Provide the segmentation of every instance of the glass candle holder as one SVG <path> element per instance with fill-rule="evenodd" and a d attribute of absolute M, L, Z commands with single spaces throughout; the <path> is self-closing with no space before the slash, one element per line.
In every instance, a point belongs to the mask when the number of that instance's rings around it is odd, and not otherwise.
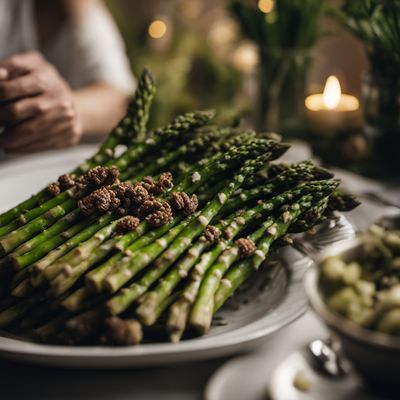
<path fill-rule="evenodd" d="M 276 48 L 272 49 L 262 49 L 260 52 L 260 93 L 259 100 L 260 112 L 259 125 L 261 129 L 266 129 L 270 131 L 277 131 L 290 137 L 291 132 L 295 131 L 304 123 L 304 100 L 306 93 L 306 86 L 309 68 L 311 64 L 311 53 L 310 49 L 295 49 Z"/>

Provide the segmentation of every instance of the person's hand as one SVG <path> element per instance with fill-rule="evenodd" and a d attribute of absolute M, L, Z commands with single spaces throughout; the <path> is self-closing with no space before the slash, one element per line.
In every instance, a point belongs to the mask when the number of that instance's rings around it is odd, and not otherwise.
<path fill-rule="evenodd" d="M 53 66 L 46 61 L 39 53 L 31 52 L 13 56 L 0 62 L 0 125 L 6 128 L 4 133 L 0 135 L 0 147 L 8 151 L 29 152 L 70 146 L 75 144 L 79 141 L 82 134 L 81 124 L 75 109 L 71 90 L 68 85 Z"/>

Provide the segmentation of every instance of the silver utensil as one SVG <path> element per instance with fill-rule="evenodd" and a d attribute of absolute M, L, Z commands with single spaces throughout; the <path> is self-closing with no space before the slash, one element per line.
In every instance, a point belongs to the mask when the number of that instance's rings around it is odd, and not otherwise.
<path fill-rule="evenodd" d="M 311 366 L 319 372 L 321 372 L 329 376 L 339 378 L 349 373 L 351 369 L 349 364 L 342 354 L 339 342 L 332 337 L 327 340 L 318 339 L 311 342 L 307 347 L 307 351 L 311 358 L 310 362 Z"/>

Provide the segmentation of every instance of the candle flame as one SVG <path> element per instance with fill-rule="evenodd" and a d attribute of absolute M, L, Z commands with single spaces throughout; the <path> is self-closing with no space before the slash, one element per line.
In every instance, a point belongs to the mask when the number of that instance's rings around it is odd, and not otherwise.
<path fill-rule="evenodd" d="M 323 93 L 323 103 L 328 109 L 333 110 L 337 108 L 340 102 L 341 96 L 342 95 L 340 83 L 337 77 L 332 75 L 328 77 Z"/>

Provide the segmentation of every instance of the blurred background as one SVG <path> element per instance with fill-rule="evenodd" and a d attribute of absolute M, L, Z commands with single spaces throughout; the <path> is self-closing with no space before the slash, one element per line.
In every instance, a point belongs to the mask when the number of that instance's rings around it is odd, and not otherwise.
<path fill-rule="evenodd" d="M 339 80 L 342 93 L 349 93 L 358 99 L 362 98 L 362 82 L 368 63 L 364 44 L 341 23 L 330 7 L 340 9 L 343 1 L 321 0 L 294 1 L 260 0 L 237 1 L 233 0 L 153 0 L 145 1 L 107 0 L 107 4 L 123 35 L 133 70 L 137 77 L 144 65 L 152 70 L 157 80 L 158 88 L 155 107 L 151 117 L 151 126 L 161 126 L 178 113 L 199 108 L 217 108 L 218 118 L 224 122 L 240 119 L 241 123 L 262 130 L 277 131 L 292 140 L 300 139 L 310 143 L 316 155 L 329 164 L 335 164 L 369 175 L 380 175 L 375 170 L 371 170 L 367 140 L 363 132 L 361 109 L 347 121 L 348 117 L 311 114 L 304 105 L 305 97 L 313 93 L 322 93 L 328 77 L 333 75 Z M 320 121 L 321 117 L 332 121 L 327 125 Z"/>
<path fill-rule="evenodd" d="M 257 77 L 260 58 L 257 46 L 242 34 L 239 23 L 230 10 L 231 1 L 227 0 L 149 0 L 145 1 L 115 0 L 106 1 L 124 37 L 133 70 L 137 76 L 144 65 L 149 66 L 157 78 L 158 86 L 157 102 L 164 105 L 153 114 L 153 122 L 159 125 L 169 120 L 171 116 L 179 112 L 201 107 L 215 107 L 226 116 L 243 113 L 256 122 L 257 110 L 249 100 L 257 99 Z M 307 79 L 307 91 L 311 93 L 322 89 L 328 76 L 333 74 L 339 77 L 344 91 L 360 96 L 361 90 L 361 72 L 365 70 L 367 61 L 361 43 L 332 19 L 325 17 L 319 23 L 326 33 L 316 44 L 312 51 L 313 60 Z M 274 1 L 264 2 L 251 1 L 268 11 L 269 7 L 273 11 Z M 335 5 L 341 2 L 330 1 Z"/>

